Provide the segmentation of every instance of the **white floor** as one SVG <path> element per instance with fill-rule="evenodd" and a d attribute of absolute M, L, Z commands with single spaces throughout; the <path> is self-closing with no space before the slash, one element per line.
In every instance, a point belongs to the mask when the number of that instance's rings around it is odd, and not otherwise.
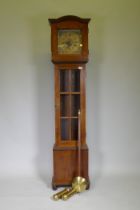
<path fill-rule="evenodd" d="M 94 183 L 92 182 L 90 190 L 86 191 L 81 194 L 78 194 L 71 198 L 67 201 L 53 201 L 50 196 L 55 192 L 51 188 L 51 186 L 44 183 L 41 179 L 33 178 L 12 178 L 10 179 L 6 178 L 0 179 L 0 210 L 51 210 L 55 209 L 59 210 L 79 210 L 77 209 L 91 210 L 140 210 L 140 177 L 136 176 L 108 176 L 104 177 L 96 178 Z M 48 179 L 47 183 L 50 183 L 50 179 Z"/>

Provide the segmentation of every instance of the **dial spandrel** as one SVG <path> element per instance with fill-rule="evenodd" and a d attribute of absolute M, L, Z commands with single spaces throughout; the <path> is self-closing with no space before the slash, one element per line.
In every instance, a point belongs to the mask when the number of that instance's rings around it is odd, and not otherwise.
<path fill-rule="evenodd" d="M 81 54 L 82 50 L 82 37 L 81 30 L 77 29 L 74 30 L 70 29 L 62 29 L 64 30 L 60 29 L 62 30 L 58 30 L 58 53 L 61 54 Z"/>

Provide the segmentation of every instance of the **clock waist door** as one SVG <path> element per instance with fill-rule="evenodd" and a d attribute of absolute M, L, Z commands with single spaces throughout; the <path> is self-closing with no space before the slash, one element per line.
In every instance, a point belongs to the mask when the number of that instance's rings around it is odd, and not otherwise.
<path fill-rule="evenodd" d="M 60 64 L 56 65 L 55 66 L 55 86 L 56 84 L 55 93 L 55 114 L 56 124 L 55 128 L 56 130 L 56 134 L 55 139 L 56 137 L 55 145 L 58 147 L 75 147 L 77 146 L 78 134 L 78 112 L 80 109 L 81 113 L 81 142 L 82 146 L 85 146 L 86 131 L 85 130 L 85 87 L 85 67 L 84 65 L 72 64 Z"/>

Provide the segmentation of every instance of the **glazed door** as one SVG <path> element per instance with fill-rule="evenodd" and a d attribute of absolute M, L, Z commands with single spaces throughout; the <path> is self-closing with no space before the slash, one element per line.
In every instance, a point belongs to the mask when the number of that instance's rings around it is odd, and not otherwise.
<path fill-rule="evenodd" d="M 69 146 L 76 145 L 78 138 L 78 111 L 80 110 L 82 115 L 81 120 L 82 131 L 81 132 L 82 136 L 84 135 L 85 129 L 85 125 L 84 121 L 83 116 L 85 116 L 84 109 L 85 104 L 84 95 L 85 91 L 83 90 L 85 89 L 83 79 L 85 80 L 84 76 L 85 72 L 84 65 L 72 64 L 67 64 L 63 65 L 56 65 L 55 74 L 55 79 L 56 87 L 55 85 L 56 99 L 56 142 L 57 144 L 62 146 L 67 145 L 71 145 Z"/>

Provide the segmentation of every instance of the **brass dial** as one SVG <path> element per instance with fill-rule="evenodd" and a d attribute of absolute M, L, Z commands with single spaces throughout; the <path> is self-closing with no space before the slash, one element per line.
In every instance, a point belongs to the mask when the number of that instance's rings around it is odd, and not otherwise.
<path fill-rule="evenodd" d="M 81 31 L 78 29 L 67 29 L 63 30 L 59 30 L 58 33 L 58 53 L 61 54 L 80 54 L 82 50 L 82 38 Z"/>

